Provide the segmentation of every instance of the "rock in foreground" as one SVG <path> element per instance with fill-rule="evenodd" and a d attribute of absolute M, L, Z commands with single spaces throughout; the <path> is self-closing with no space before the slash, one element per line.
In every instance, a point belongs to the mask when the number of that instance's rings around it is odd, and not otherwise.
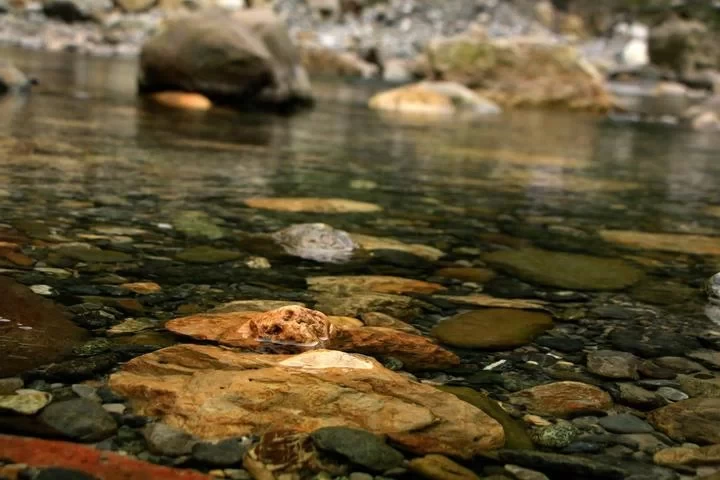
<path fill-rule="evenodd" d="M 130 399 L 138 414 L 160 417 L 164 422 L 203 438 L 213 439 L 283 430 L 311 432 L 323 427 L 341 425 L 387 435 L 393 442 L 415 453 L 439 453 L 468 458 L 482 451 L 503 446 L 504 440 L 503 429 L 497 422 L 478 409 L 450 395 L 386 369 L 370 358 L 334 351 L 318 350 L 293 356 L 240 353 L 217 347 L 179 344 L 129 361 L 121 372 L 111 376 L 111 388 Z"/>
<path fill-rule="evenodd" d="M 500 107 L 492 101 L 486 99 L 464 86 L 453 82 L 421 82 L 417 84 L 397 88 L 377 94 L 370 99 L 369 104 L 371 109 L 408 114 L 439 115 L 443 116 L 464 113 L 474 115 L 489 115 L 501 113 Z"/>
<path fill-rule="evenodd" d="M 143 93 L 173 90 L 196 92 L 204 95 L 214 102 L 234 104 L 257 103 L 276 106 L 311 102 L 310 84 L 305 71 L 299 62 L 299 57 L 285 26 L 270 10 L 252 9 L 230 13 L 215 10 L 180 16 L 171 20 L 143 45 L 140 61 L 141 74 L 140 89 Z"/>

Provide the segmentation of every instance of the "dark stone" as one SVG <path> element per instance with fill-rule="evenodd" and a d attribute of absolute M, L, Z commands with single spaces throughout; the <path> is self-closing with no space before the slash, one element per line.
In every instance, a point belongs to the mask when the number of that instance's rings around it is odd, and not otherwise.
<path fill-rule="evenodd" d="M 587 478 L 609 480 L 623 480 L 626 476 L 626 471 L 610 463 L 600 462 L 587 458 L 553 453 L 525 450 L 498 450 L 496 455 L 501 462 L 513 464 L 552 475 L 557 475 L 561 478 Z"/>
<path fill-rule="evenodd" d="M 90 357 L 74 359 L 63 362 L 52 364 L 28 372 L 23 376 L 30 379 L 42 379 L 66 383 L 70 383 L 94 377 L 96 374 L 107 372 L 119 362 L 120 356 L 115 353 L 108 353 Z"/>
<path fill-rule="evenodd" d="M 212 466 L 225 467 L 241 463 L 244 456 L 247 450 L 247 446 L 235 439 L 227 439 L 216 443 L 204 442 L 200 442 L 194 445 L 192 449 L 192 458 L 200 463 Z"/>
<path fill-rule="evenodd" d="M 117 425 L 111 415 L 95 402 L 84 399 L 74 399 L 50 404 L 40 414 L 38 418 L 45 425 L 49 427 L 59 435 L 78 441 L 89 442 L 103 440 L 117 431 Z"/>
<path fill-rule="evenodd" d="M 546 335 L 536 338 L 535 343 L 541 346 L 565 353 L 574 353 L 580 351 L 584 348 L 585 344 L 584 340 L 577 338 L 562 336 L 563 337 L 557 336 Z"/>
<path fill-rule="evenodd" d="M 90 303 L 72 306 L 70 310 L 74 313 L 73 320 L 76 324 L 85 328 L 93 330 L 98 329 L 106 329 L 121 322 L 122 315 L 117 310 Z"/>
<path fill-rule="evenodd" d="M 638 367 L 638 370 L 641 375 L 653 379 L 673 379 L 678 375 L 673 370 L 659 365 L 652 361 L 647 360 L 640 363 Z"/>
<path fill-rule="evenodd" d="M 591 311 L 596 316 L 600 318 L 610 319 L 629 320 L 637 316 L 637 312 L 620 306 L 615 305 L 599 306 Z"/>
<path fill-rule="evenodd" d="M 664 356 L 681 356 L 690 351 L 695 350 L 700 348 L 700 344 L 697 339 L 677 333 L 661 331 L 662 332 L 655 331 L 624 329 L 620 329 L 612 332 L 608 338 L 615 349 L 636 354 L 644 358 L 654 358 Z"/>
<path fill-rule="evenodd" d="M 122 403 L 125 399 L 121 396 L 112 391 L 108 386 L 102 386 L 97 389 L 97 394 L 101 399 L 103 403 Z"/>
<path fill-rule="evenodd" d="M 400 452 L 389 446 L 377 436 L 364 430 L 355 429 L 344 427 L 326 427 L 313 432 L 311 436 L 317 447 L 323 450 L 334 452 L 344 456 L 354 463 L 374 471 L 382 472 L 402 466 L 404 462 L 404 457 Z"/>
<path fill-rule="evenodd" d="M 575 441 L 562 450 L 562 453 L 567 454 L 589 454 L 601 452 L 605 450 L 605 445 L 598 443 L 594 443 L 586 441 Z"/>
<path fill-rule="evenodd" d="M 627 434 L 638 433 L 650 433 L 654 431 L 651 425 L 637 417 L 630 414 L 621 414 L 617 415 L 612 415 L 604 417 L 599 420 L 600 425 L 607 430 L 613 433 Z"/>
<path fill-rule="evenodd" d="M 47 468 L 42 470 L 36 475 L 34 476 L 33 480 L 97 480 L 97 477 L 93 476 L 81 471 L 62 468 Z"/>

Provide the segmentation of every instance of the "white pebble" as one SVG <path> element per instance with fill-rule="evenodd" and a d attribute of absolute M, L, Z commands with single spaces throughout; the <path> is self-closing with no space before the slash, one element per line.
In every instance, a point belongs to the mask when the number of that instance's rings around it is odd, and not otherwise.
<path fill-rule="evenodd" d="M 29 288 L 35 293 L 39 295 L 44 295 L 46 296 L 53 295 L 54 291 L 53 290 L 49 285 L 44 285 L 40 284 L 38 285 L 34 285 Z"/>

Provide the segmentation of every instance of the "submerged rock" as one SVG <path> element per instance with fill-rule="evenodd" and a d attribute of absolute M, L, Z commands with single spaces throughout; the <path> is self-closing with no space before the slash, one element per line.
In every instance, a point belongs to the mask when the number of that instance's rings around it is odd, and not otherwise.
<path fill-rule="evenodd" d="M 531 342 L 536 337 L 553 326 L 552 316 L 542 312 L 536 312 L 513 309 L 484 309 L 459 314 L 441 322 L 433 329 L 433 335 L 446 344 L 458 347 L 490 349 L 506 349 L 521 346 Z"/>
<path fill-rule="evenodd" d="M 511 394 L 510 400 L 514 404 L 526 407 L 530 411 L 542 415 L 548 415 L 558 417 L 578 416 L 582 414 L 590 414 L 605 411 L 613 405 L 610 395 L 597 387 L 579 382 L 563 381 L 537 386 Z"/>
<path fill-rule="evenodd" d="M 370 358 L 333 351 L 321 350 L 290 356 L 241 353 L 210 346 L 178 345 L 128 361 L 121 372 L 113 375 L 109 384 L 114 390 L 128 398 L 138 414 L 159 416 L 163 421 L 203 438 L 218 438 L 250 434 L 274 430 L 313 431 L 325 426 L 345 426 L 364 429 L 377 434 L 385 434 L 396 444 L 415 453 L 441 453 L 468 458 L 482 451 L 501 446 L 504 441 L 502 427 L 480 410 L 432 387 L 415 382 L 400 374 L 387 370 Z"/>
<path fill-rule="evenodd" d="M 272 237 L 288 254 L 310 260 L 326 263 L 343 263 L 350 260 L 359 247 L 352 239 L 348 233 L 334 228 L 326 224 L 320 223 L 297 224 L 274 233 Z"/>
<path fill-rule="evenodd" d="M 646 250 L 654 250 L 697 255 L 720 255 L 720 244 L 715 237 L 699 235 L 666 233 L 656 233 L 620 230 L 602 230 L 599 233 L 602 238 L 607 241 L 631 248 Z"/>
<path fill-rule="evenodd" d="M 171 90 L 196 92 L 206 96 L 212 101 L 235 104 L 252 103 L 268 104 L 272 106 L 308 103 L 312 97 L 309 80 L 283 22 L 268 9 L 241 10 L 230 14 L 226 11 L 210 9 L 205 11 L 179 16 L 167 21 L 142 47 L 140 62 L 140 91 L 144 93 Z"/>
<path fill-rule="evenodd" d="M 409 297 L 399 295 L 375 293 L 352 292 L 348 295 L 341 295 L 326 293 L 320 293 L 315 296 L 316 302 L 315 308 L 330 315 L 356 317 L 369 312 L 380 312 L 402 320 L 407 320 L 418 317 L 422 312 L 423 303 Z"/>
<path fill-rule="evenodd" d="M 472 115 L 491 115 L 500 113 L 501 109 L 495 102 L 486 99 L 464 86 L 453 82 L 421 82 L 416 84 L 400 87 L 377 94 L 370 99 L 369 104 L 371 109 L 407 114 L 439 115 L 444 116 L 465 113 Z"/>
<path fill-rule="evenodd" d="M 326 427 L 315 431 L 310 435 L 314 442 L 320 449 L 333 452 L 345 457 L 353 463 L 377 472 L 382 472 L 403 466 L 404 457 L 400 452 L 389 446 L 377 436 L 365 430 L 343 427 Z"/>
<path fill-rule="evenodd" d="M 695 398 L 681 401 L 655 410 L 648 415 L 648 421 L 657 429 L 676 441 L 700 443 L 704 444 L 711 443 L 715 444 L 720 443 L 720 398 Z"/>
<path fill-rule="evenodd" d="M 378 237 L 361 234 L 351 234 L 352 239 L 364 249 L 369 251 L 388 250 L 393 250 L 408 253 L 425 259 L 431 261 L 435 261 L 444 256 L 444 252 L 436 248 L 430 246 L 418 244 L 408 244 L 396 239 L 385 237 Z"/>
<path fill-rule="evenodd" d="M 32 415 L 43 409 L 52 399 L 52 394 L 45 392 L 26 389 L 21 389 L 10 395 L 0 395 L 0 413 L 4 412 L 8 412 L 26 415 Z"/>
<path fill-rule="evenodd" d="M 638 282 L 643 276 L 643 272 L 621 259 L 594 257 L 586 255 L 551 251 L 529 248 L 517 250 L 497 251 L 484 256 L 484 260 L 500 269 L 517 276 L 524 280 L 542 285 L 560 288 L 582 290 L 621 290 Z"/>
<path fill-rule="evenodd" d="M 390 294 L 416 293 L 421 294 L 430 294 L 446 289 L 441 285 L 423 281 L 391 276 L 369 275 L 363 275 L 359 276 L 320 276 L 308 278 L 308 283 L 310 290 L 321 292 L 336 293 L 342 293 L 346 294 L 349 292 L 360 291 Z"/>
<path fill-rule="evenodd" d="M 0 277 L 0 351 L 3 359 L 0 363 L 0 377 L 14 375 L 39 366 L 60 360 L 69 354 L 86 339 L 87 333 L 72 322 L 65 310 L 51 301 L 34 293 L 28 288 L 8 278 Z"/>
<path fill-rule="evenodd" d="M 216 240 L 225 237 L 225 230 L 217 224 L 221 222 L 202 211 L 185 211 L 171 217 L 171 222 L 176 230 L 190 237 L 203 238 L 210 240 Z"/>
<path fill-rule="evenodd" d="M 35 84 L 35 80 L 29 78 L 12 64 L 5 60 L 0 60 L 0 95 L 10 92 L 23 92 L 29 90 L 31 86 Z"/>
<path fill-rule="evenodd" d="M 246 199 L 244 203 L 249 207 L 261 209 L 288 212 L 329 213 L 368 213 L 377 212 L 383 210 L 380 206 L 370 203 L 338 198 L 289 198 L 277 197 L 271 198 L 257 197 Z"/>
<path fill-rule="evenodd" d="M 244 256 L 240 252 L 229 250 L 216 248 L 208 246 L 198 246 L 196 247 L 192 247 L 182 251 L 176 257 L 177 259 L 188 263 L 207 264 L 211 264 L 222 263 L 236 260 Z"/>
<path fill-rule="evenodd" d="M 89 442 L 103 440 L 117 431 L 117 425 L 112 416 L 97 403 L 93 401 L 80 398 L 53 403 L 44 409 L 39 416 L 40 421 L 58 435 L 78 441 Z"/>
<path fill-rule="evenodd" d="M 480 477 L 468 469 L 444 456 L 435 454 L 431 454 L 423 457 L 416 458 L 410 461 L 408 466 L 412 472 L 416 473 L 424 478 L 432 480 L 480 480 Z"/>

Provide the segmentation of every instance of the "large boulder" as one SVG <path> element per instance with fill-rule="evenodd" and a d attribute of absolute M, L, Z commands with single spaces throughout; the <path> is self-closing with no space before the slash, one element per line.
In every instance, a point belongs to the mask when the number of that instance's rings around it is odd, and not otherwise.
<path fill-rule="evenodd" d="M 282 106 L 310 103 L 312 99 L 310 84 L 305 70 L 300 64 L 299 56 L 283 22 L 268 9 L 250 9 L 230 13 L 221 9 L 211 9 L 177 17 L 168 21 L 143 46 L 140 59 L 141 75 L 139 86 L 142 93 L 172 90 L 181 90 L 202 93 L 214 102 L 238 105 L 251 103 Z"/>
<path fill-rule="evenodd" d="M 429 75 L 434 78 L 461 83 L 503 106 L 518 107 L 558 107 L 574 109 L 605 111 L 611 106 L 611 100 L 604 86 L 603 79 L 596 69 L 572 46 L 550 43 L 541 39 L 521 37 L 507 39 L 490 39 L 482 32 L 471 32 L 459 36 L 432 41 L 427 48 Z"/>
<path fill-rule="evenodd" d="M 704 23 L 696 20 L 687 20 L 676 16 L 672 16 L 665 21 L 651 29 L 648 43 L 649 53 L 651 63 L 672 72 L 681 78 L 691 77 L 701 70 L 717 67 L 718 50 L 712 34 Z"/>

